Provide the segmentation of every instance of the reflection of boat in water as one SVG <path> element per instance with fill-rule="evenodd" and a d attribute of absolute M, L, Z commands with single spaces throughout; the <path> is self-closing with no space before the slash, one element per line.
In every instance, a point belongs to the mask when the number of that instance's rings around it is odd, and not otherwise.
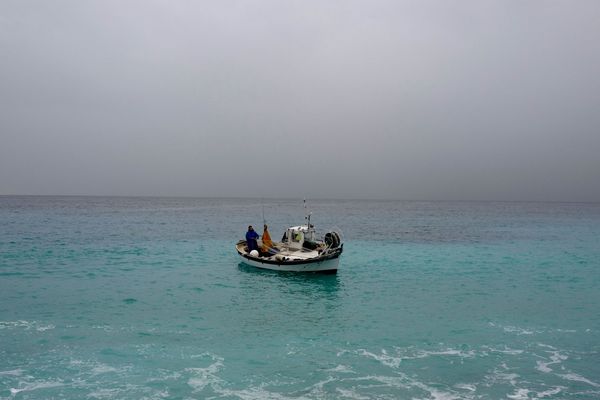
<path fill-rule="evenodd" d="M 236 245 L 236 249 L 245 264 L 255 267 L 279 271 L 336 273 L 339 265 L 339 258 L 343 251 L 343 245 L 340 234 L 335 231 L 327 232 L 322 238 L 318 238 L 308 215 L 308 224 L 288 228 L 280 242 L 273 242 L 268 251 L 260 252 L 256 250 L 248 251 L 247 240 L 240 240 Z M 263 247 L 263 241 L 258 239 L 258 246 Z"/>

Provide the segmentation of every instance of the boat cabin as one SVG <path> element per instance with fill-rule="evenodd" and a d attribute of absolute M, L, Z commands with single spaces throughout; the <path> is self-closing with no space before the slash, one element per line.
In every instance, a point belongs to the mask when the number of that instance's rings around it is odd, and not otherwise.
<path fill-rule="evenodd" d="M 282 239 L 282 243 L 286 244 L 290 248 L 295 249 L 310 248 L 311 244 L 315 243 L 316 248 L 316 238 L 315 230 L 313 225 L 301 225 L 297 226 L 289 227 L 284 234 Z"/>

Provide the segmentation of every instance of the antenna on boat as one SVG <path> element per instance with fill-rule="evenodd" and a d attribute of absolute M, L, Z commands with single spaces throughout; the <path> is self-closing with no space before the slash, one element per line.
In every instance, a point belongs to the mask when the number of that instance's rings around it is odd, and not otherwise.
<path fill-rule="evenodd" d="M 307 226 L 309 230 L 310 228 L 310 220 L 311 214 L 308 210 L 307 212 L 306 198 L 304 198 L 303 203 L 304 203 L 305 215 L 305 220 L 307 220 Z"/>
<path fill-rule="evenodd" d="M 308 218 L 307 209 L 306 202 L 306 198 L 304 197 L 303 201 L 303 205 L 305 213 L 305 220 L 309 219 Z"/>
<path fill-rule="evenodd" d="M 266 222 L 264 210 L 264 202 L 262 197 L 261 200 L 262 210 L 263 226 L 266 225 Z"/>

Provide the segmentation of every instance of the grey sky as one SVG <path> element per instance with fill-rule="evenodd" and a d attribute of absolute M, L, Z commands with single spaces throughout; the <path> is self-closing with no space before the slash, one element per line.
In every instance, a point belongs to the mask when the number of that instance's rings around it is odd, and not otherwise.
<path fill-rule="evenodd" d="M 407 199 L 484 199 L 600 201 L 600 1 L 347 1 L 42 1 L 6 0 L 0 1 L 0 194 L 56 194 L 394 198 Z"/>

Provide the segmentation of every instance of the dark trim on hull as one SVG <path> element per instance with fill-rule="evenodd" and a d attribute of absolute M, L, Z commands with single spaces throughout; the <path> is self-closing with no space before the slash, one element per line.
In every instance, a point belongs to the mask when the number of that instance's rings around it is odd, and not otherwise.
<path fill-rule="evenodd" d="M 271 268 L 258 266 L 243 262 L 246 260 L 242 260 L 241 263 L 247 267 L 267 271 L 271 271 L 275 273 L 298 274 L 313 274 L 332 275 L 337 274 L 338 269 L 317 270 L 299 271 L 279 270 Z"/>

